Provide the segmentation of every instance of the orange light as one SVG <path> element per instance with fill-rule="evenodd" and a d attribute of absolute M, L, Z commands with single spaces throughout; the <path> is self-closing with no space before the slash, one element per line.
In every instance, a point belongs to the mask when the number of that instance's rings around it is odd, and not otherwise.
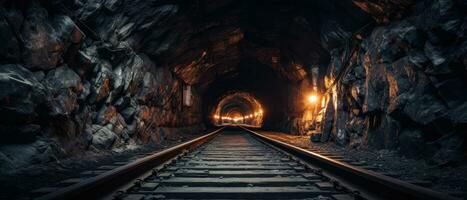
<path fill-rule="evenodd" d="M 311 103 L 316 103 L 318 99 L 318 96 L 316 95 L 310 95 L 308 98 L 308 102 Z"/>

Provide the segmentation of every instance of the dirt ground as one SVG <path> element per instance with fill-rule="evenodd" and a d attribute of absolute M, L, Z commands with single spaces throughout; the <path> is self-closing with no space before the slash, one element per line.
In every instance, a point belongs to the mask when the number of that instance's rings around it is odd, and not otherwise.
<path fill-rule="evenodd" d="M 424 160 L 418 160 L 408 159 L 400 155 L 396 152 L 387 150 L 353 149 L 339 146 L 333 143 L 316 143 L 311 141 L 308 136 L 299 136 L 287 134 L 279 132 L 275 132 L 257 131 L 260 133 L 290 144 L 301 147 L 312 147 L 319 150 L 340 155 L 347 159 L 364 162 L 377 167 L 379 172 L 399 173 L 399 179 L 410 181 L 410 180 L 425 181 L 431 182 L 429 188 L 461 197 L 467 200 L 467 163 L 465 162 L 454 165 L 442 167 L 434 166 L 429 164 Z"/>
<path fill-rule="evenodd" d="M 29 193 L 33 190 L 54 185 L 58 182 L 70 178 L 76 178 L 82 172 L 96 169 L 100 166 L 113 164 L 115 162 L 126 162 L 143 156 L 148 153 L 157 152 L 170 147 L 200 136 L 203 134 L 198 133 L 196 134 L 184 134 L 183 136 L 173 137 L 169 139 L 165 139 L 161 144 L 150 144 L 143 146 L 138 146 L 131 150 L 121 151 L 123 150 L 104 151 L 97 153 L 89 152 L 71 157 L 67 159 L 49 163 L 33 165 L 19 170 L 12 174 L 0 174 L 0 199 L 10 200 L 17 199 L 30 199 Z"/>

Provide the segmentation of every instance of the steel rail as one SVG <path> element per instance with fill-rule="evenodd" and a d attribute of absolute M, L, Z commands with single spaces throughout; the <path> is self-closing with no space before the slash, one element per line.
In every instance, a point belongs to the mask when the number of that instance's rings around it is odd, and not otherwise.
<path fill-rule="evenodd" d="M 240 127 L 259 139 L 279 148 L 320 168 L 326 173 L 349 185 L 356 185 L 360 192 L 366 193 L 370 196 L 380 199 L 403 199 L 440 200 L 457 200 L 459 199 L 443 193 L 419 186 L 394 178 L 387 176 L 368 170 L 337 161 L 299 147 L 294 146 L 263 135 L 244 127 Z"/>
<path fill-rule="evenodd" d="M 39 200 L 60 199 L 96 199 L 105 195 L 117 187 L 127 183 L 140 175 L 174 157 L 188 150 L 192 150 L 209 141 L 215 137 L 218 133 L 225 128 L 221 128 L 217 130 L 205 135 L 154 154 L 144 157 L 125 165 L 109 171 L 97 176 L 87 179 L 86 180 L 61 189 L 38 198 Z"/>

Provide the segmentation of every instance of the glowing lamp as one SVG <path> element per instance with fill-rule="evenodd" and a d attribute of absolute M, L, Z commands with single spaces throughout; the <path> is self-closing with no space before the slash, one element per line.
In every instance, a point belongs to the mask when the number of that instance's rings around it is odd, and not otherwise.
<path fill-rule="evenodd" d="M 308 98 L 308 102 L 311 103 L 316 103 L 318 99 L 319 98 L 315 95 L 310 95 Z"/>

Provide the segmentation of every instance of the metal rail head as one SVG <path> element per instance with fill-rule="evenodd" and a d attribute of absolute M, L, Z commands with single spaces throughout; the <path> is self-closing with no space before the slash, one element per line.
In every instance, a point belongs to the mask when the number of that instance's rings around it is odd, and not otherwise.
<path fill-rule="evenodd" d="M 223 127 L 212 132 L 200 137 L 148 156 L 139 159 L 135 161 L 102 174 L 85 180 L 85 181 L 63 188 L 38 198 L 40 200 L 47 200 L 79 199 L 95 199 L 104 196 L 115 188 L 128 182 L 133 180 L 133 179 L 170 159 L 175 157 L 189 150 L 191 150 L 212 139 L 225 128 Z"/>
<path fill-rule="evenodd" d="M 459 200 L 459 199 L 440 192 L 405 182 L 398 179 L 383 175 L 372 171 L 357 167 L 337 161 L 301 148 L 279 141 L 255 132 L 244 127 L 240 127 L 257 138 L 281 149 L 287 152 L 323 169 L 323 171 L 342 180 L 359 186 L 357 188 L 364 188 L 362 192 L 369 193 L 368 196 L 374 196 L 380 199 L 402 199 L 439 200 Z"/>

